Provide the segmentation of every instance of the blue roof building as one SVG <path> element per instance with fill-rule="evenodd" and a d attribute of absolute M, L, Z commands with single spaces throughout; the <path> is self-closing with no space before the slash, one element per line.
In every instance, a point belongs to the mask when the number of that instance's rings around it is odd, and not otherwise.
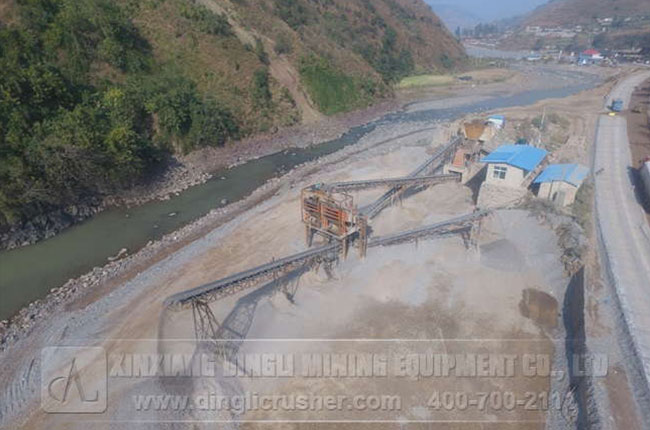
<path fill-rule="evenodd" d="M 589 172 L 589 169 L 578 164 L 554 164 L 548 166 L 534 181 L 535 184 L 539 184 L 547 182 L 561 181 L 579 187 L 587 176 Z"/>
<path fill-rule="evenodd" d="M 499 147 L 480 161 L 490 164 L 505 164 L 519 168 L 528 172 L 533 170 L 543 161 L 547 154 L 546 150 L 528 145 L 518 145 L 508 144 Z"/>
<path fill-rule="evenodd" d="M 490 117 L 489 115 L 487 122 L 490 123 L 494 124 L 496 127 L 500 129 L 504 127 L 506 122 L 506 119 L 504 115 L 491 115 Z"/>
<path fill-rule="evenodd" d="M 508 144 L 499 147 L 481 160 L 484 163 L 488 164 L 485 182 L 502 187 L 517 188 L 527 188 L 526 180 L 532 171 L 536 169 L 545 158 L 547 154 L 546 150 L 528 145 L 518 145 Z"/>
<path fill-rule="evenodd" d="M 539 186 L 538 193 L 538 197 L 550 200 L 560 205 L 565 206 L 574 202 L 577 191 L 589 173 L 589 169 L 583 166 L 576 164 L 554 164 L 548 166 L 533 182 Z"/>

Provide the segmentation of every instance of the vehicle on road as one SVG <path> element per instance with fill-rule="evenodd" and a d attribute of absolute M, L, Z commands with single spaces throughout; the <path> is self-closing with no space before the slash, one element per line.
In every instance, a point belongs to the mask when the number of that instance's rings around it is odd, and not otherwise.
<path fill-rule="evenodd" d="M 624 105 L 624 103 L 622 99 L 614 99 L 611 104 L 610 109 L 614 112 L 618 113 L 622 112 Z"/>

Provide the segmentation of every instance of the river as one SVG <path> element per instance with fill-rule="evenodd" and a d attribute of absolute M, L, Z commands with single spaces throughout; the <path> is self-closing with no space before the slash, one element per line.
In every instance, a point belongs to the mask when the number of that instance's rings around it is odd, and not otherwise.
<path fill-rule="evenodd" d="M 220 206 L 223 198 L 231 203 L 243 199 L 267 181 L 300 164 L 334 152 L 355 143 L 378 126 L 417 121 L 442 121 L 455 119 L 467 114 L 489 110 L 528 105 L 544 99 L 566 97 L 597 85 L 600 81 L 595 76 L 583 74 L 578 82 L 574 73 L 553 71 L 556 78 L 566 79 L 567 85 L 549 89 L 528 91 L 505 97 L 495 95 L 483 101 L 445 109 L 406 110 L 386 115 L 375 121 L 351 129 L 339 138 L 306 148 L 295 148 L 250 161 L 235 167 L 216 172 L 212 179 L 203 184 L 192 187 L 166 201 L 154 201 L 132 208 L 119 208 L 107 210 L 49 239 L 36 244 L 0 253 L 0 319 L 6 319 L 29 303 L 46 295 L 50 289 L 106 263 L 108 258 L 126 247 L 133 254 L 151 240 L 155 240 L 205 215 L 211 210 Z"/>

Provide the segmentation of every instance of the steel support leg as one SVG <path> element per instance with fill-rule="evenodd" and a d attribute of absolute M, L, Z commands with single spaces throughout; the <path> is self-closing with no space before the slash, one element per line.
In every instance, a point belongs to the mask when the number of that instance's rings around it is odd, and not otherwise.
<path fill-rule="evenodd" d="M 221 346 L 218 341 L 219 332 L 221 326 L 207 303 L 202 300 L 193 300 L 192 305 L 193 319 L 196 339 L 200 347 L 204 347 L 205 342 L 212 344 L 210 347 L 211 352 L 217 352 L 221 351 Z"/>
<path fill-rule="evenodd" d="M 368 232 L 367 217 L 361 216 L 358 221 L 359 235 L 359 250 L 361 258 L 365 258 L 367 253 L 368 237 Z"/>

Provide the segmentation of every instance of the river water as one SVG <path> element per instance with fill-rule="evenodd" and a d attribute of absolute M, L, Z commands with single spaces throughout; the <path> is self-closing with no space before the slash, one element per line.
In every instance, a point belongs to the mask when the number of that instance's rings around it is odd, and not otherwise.
<path fill-rule="evenodd" d="M 438 121 L 451 120 L 470 113 L 531 104 L 543 99 L 566 97 L 598 85 L 599 79 L 585 74 L 578 83 L 573 73 L 562 76 L 562 72 L 553 72 L 556 76 L 567 80 L 567 84 L 558 88 L 522 92 L 508 97 L 495 96 L 481 102 L 445 109 L 430 109 L 392 113 L 365 125 L 353 128 L 339 138 L 303 149 L 297 148 L 266 156 L 229 169 L 216 172 L 211 180 L 188 189 L 166 201 L 153 201 L 134 208 L 120 208 L 107 210 L 80 224 L 72 227 L 54 237 L 30 246 L 0 253 L 0 319 L 7 318 L 29 303 L 46 295 L 50 289 L 106 263 L 108 258 L 126 247 L 133 254 L 149 241 L 157 239 L 205 215 L 224 199 L 231 203 L 243 199 L 264 183 L 299 164 L 330 154 L 356 142 L 379 126 L 418 121 Z"/>

